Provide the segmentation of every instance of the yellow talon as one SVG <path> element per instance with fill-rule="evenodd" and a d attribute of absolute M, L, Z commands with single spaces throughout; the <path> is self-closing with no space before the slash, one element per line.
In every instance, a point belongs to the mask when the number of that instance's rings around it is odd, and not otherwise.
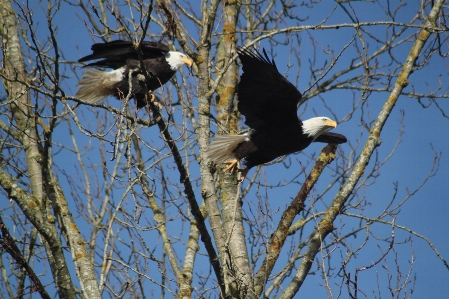
<path fill-rule="evenodd" d="M 222 171 L 226 172 L 229 171 L 233 172 L 235 169 L 239 160 L 235 159 L 234 159 L 230 161 L 226 161 L 223 163 L 229 165 Z"/>
<path fill-rule="evenodd" d="M 242 169 L 236 169 L 237 165 L 237 163 L 240 161 L 236 159 L 234 159 L 230 161 L 225 161 L 224 164 L 228 165 L 224 170 L 223 168 L 223 172 L 229 172 L 227 171 L 233 172 L 236 170 L 240 173 L 240 177 L 237 181 L 241 182 L 245 179 L 247 174 L 249 170 L 248 168 Z"/>
<path fill-rule="evenodd" d="M 151 103 L 160 110 L 162 110 L 162 106 L 159 102 L 155 101 L 156 99 L 155 95 L 152 93 L 151 92 L 149 102 L 146 103 Z"/>

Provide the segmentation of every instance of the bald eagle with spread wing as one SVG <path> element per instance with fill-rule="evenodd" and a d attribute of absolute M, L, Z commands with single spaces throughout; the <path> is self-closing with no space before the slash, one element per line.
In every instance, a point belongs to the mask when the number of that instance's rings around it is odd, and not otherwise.
<path fill-rule="evenodd" d="M 223 171 L 234 171 L 237 167 L 237 163 L 244 158 L 246 168 L 237 170 L 242 173 L 240 179 L 242 181 L 252 167 L 266 163 L 276 158 L 303 150 L 313 142 L 334 143 L 339 144 L 347 142 L 346 137 L 340 134 L 326 132 L 337 126 L 336 122 L 326 117 L 315 117 L 301 122 L 297 115 L 297 105 L 302 96 L 295 86 L 279 73 L 273 60 L 270 61 L 265 51 L 263 56 L 258 52 L 253 53 L 247 50 L 239 49 L 238 55 L 242 64 L 243 70 L 237 90 L 238 100 L 238 111 L 245 116 L 245 124 L 251 128 L 249 133 L 242 135 L 216 135 L 215 139 L 209 146 L 206 153 L 207 158 L 216 164 L 223 163 L 228 165 Z"/>
<path fill-rule="evenodd" d="M 153 91 L 166 83 L 171 79 L 178 69 L 185 65 L 191 66 L 193 61 L 183 53 L 170 51 L 167 45 L 161 42 L 149 41 L 145 41 L 141 43 L 141 49 L 143 56 L 143 62 L 146 70 L 149 74 L 149 79 L 145 80 L 141 69 L 137 52 L 132 41 L 115 40 L 115 41 L 94 44 L 91 48 L 93 53 L 80 59 L 79 62 L 98 60 L 88 64 L 85 67 L 113 68 L 113 71 L 107 71 L 91 69 L 87 70 L 83 75 L 77 86 L 79 90 L 75 96 L 82 101 L 93 103 L 113 94 L 118 99 L 124 99 L 131 90 L 131 96 L 136 100 L 137 108 L 144 107 L 147 103 L 147 98 L 143 87 L 139 84 L 139 80 L 144 80 L 148 90 Z M 129 78 L 130 70 L 133 70 L 131 77 L 131 85 Z"/>

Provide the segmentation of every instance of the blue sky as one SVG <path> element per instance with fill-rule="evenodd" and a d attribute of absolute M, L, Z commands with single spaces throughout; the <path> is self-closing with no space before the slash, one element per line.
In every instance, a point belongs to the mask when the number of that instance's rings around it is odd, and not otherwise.
<path fill-rule="evenodd" d="M 401 96 L 381 135 L 382 143 L 377 153 L 380 162 L 387 158 L 395 146 L 399 136 L 399 130 L 403 126 L 404 132 L 394 154 L 380 170 L 374 184 L 365 186 L 359 190 L 357 198 L 370 204 L 363 207 L 363 216 L 374 217 L 381 214 L 395 193 L 395 182 L 397 182 L 397 204 L 419 185 L 431 170 L 435 152 L 440 153 L 438 172 L 412 197 L 401 208 L 395 220 L 396 224 L 404 226 L 428 238 L 444 258 L 449 257 L 449 244 L 446 231 L 449 223 L 447 215 L 449 208 L 447 185 L 449 181 L 449 159 L 447 152 L 449 145 L 448 121 L 434 105 L 424 109 L 415 99 Z M 360 91 L 340 90 L 326 93 L 312 99 L 299 110 L 302 119 L 331 113 L 323 104 L 329 106 L 340 124 L 335 131 L 347 136 L 350 144 L 340 145 L 341 153 L 347 157 L 351 151 L 351 146 L 366 142 L 367 132 L 361 127 L 360 118 L 374 120 L 388 96 L 387 92 L 372 93 L 368 99 L 369 113 L 358 108 L 351 119 L 343 119 L 355 102 L 359 102 Z M 309 87 L 311 81 L 308 69 L 310 59 L 314 56 L 313 44 L 328 47 L 337 53 L 350 41 L 354 33 L 350 28 L 330 31 L 311 31 L 279 37 L 279 39 L 289 41 L 289 45 L 278 45 L 273 51 L 279 71 L 293 81 L 297 70 L 297 54 L 301 65 L 298 89 L 302 91 Z M 280 187 L 275 186 L 294 179 L 302 165 L 309 171 L 312 165 L 307 163 L 308 157 L 319 154 L 322 144 L 314 144 L 302 153 L 288 157 L 286 161 L 292 165 L 287 169 L 281 164 L 264 166 L 260 176 L 260 187 L 254 187 L 244 200 L 246 207 L 258 207 L 268 203 L 268 211 L 280 211 L 286 207 L 299 189 L 304 175 L 294 180 L 292 184 Z M 413 264 L 413 272 L 417 277 L 413 298 L 444 298 L 449 292 L 448 271 L 423 239 L 413 237 L 413 242 L 394 245 L 401 270 L 406 271 L 413 254 L 416 258 Z M 57 35 L 59 47 L 68 61 L 75 61 L 90 53 L 90 47 L 93 41 L 83 22 L 83 17 L 78 10 L 64 4 L 53 21 L 58 27 Z M 447 94 L 447 61 L 440 58 L 430 60 L 424 68 L 413 73 L 406 91 L 412 88 L 424 93 L 429 88 L 437 88 L 440 74 L 443 87 L 439 94 Z M 374 225 L 368 244 L 350 264 L 353 268 L 367 266 L 383 254 L 389 244 L 376 240 L 376 237 L 388 237 L 392 228 L 386 225 Z M 314 25 L 327 16 L 331 15 L 326 24 L 350 23 L 349 19 L 338 6 L 331 16 L 332 5 L 320 4 L 312 10 L 303 7 L 297 8 L 296 14 L 311 17 L 300 25 Z M 353 6 L 360 21 L 384 21 L 376 19 L 381 12 L 381 5 L 369 2 L 354 2 Z M 321 276 L 317 273 L 308 277 L 299 295 L 310 297 L 325 297 L 326 293 Z M 374 271 L 364 271 L 359 274 L 360 288 L 367 291 L 367 297 L 374 298 L 370 290 L 376 290 L 375 273 L 385 273 L 380 263 Z M 333 168 L 342 162 L 340 157 L 324 173 L 311 197 L 307 202 L 307 208 L 314 208 L 310 203 L 329 183 Z M 358 221 L 342 215 L 335 224 L 337 235 L 351 231 Z M 39 8 L 35 8 L 35 23 L 39 37 L 45 40 L 48 36 L 47 24 Z M 417 0 L 401 10 L 397 21 L 406 23 L 415 15 Z M 329 75 L 348 66 L 348 61 L 354 56 L 354 47 L 349 47 Z M 74 164 L 68 154 L 56 156 L 55 162 L 69 173 Z M 413 42 L 407 42 L 393 51 L 398 61 L 404 61 Z M 75 95 L 77 78 L 65 79 L 65 92 L 69 95 Z M 330 202 L 338 190 L 336 186 L 322 197 L 323 203 L 316 203 L 317 209 Z M 411 234 L 395 228 L 396 242 L 407 240 Z M 145 130 L 149 139 L 157 141 L 160 137 L 156 127 Z M 380 38 L 385 38 L 385 27 L 378 26 L 369 31 Z M 346 243 L 352 248 L 357 247 L 363 240 L 363 233 L 357 239 L 349 238 Z M 281 215 L 277 212 L 268 224 L 267 235 L 272 230 Z M 95 127 L 91 114 L 86 112 L 86 119 L 82 118 L 83 125 Z M 391 252 L 386 259 L 386 263 L 393 271 L 395 254 Z M 301 46 L 296 54 L 290 50 L 298 36 L 301 40 Z M 71 144 L 70 139 L 62 133 L 57 142 Z M 197 176 L 197 166 L 191 161 L 191 175 Z M 317 64 L 323 64 L 327 56 L 317 55 Z M 339 267 L 341 256 L 337 253 L 332 260 Z M 439 100 L 445 112 L 449 112 L 449 104 Z M 335 253 L 345 252 L 344 245 L 336 246 Z M 369 52 L 379 46 L 370 40 Z M 261 47 L 270 48 L 267 40 L 260 42 Z M 380 285 L 385 286 L 385 276 L 381 275 Z M 165 165 L 173 165 L 172 159 L 164 160 Z M 110 105 L 119 105 L 115 100 L 109 100 Z M 77 75 L 81 74 L 83 69 L 77 68 Z M 360 144 L 354 152 L 359 153 L 361 149 Z M 176 172 L 171 180 L 177 181 Z M 178 115 L 179 119 L 185 120 L 184 116 Z M 286 242 L 295 242 L 294 237 Z M 9 204 L 5 199 L 1 204 Z M 167 153 L 161 145 L 160 150 Z M 373 166 L 372 160 L 367 168 Z M 392 220 L 388 215 L 385 220 Z M 175 111 L 181 112 L 178 106 Z"/>

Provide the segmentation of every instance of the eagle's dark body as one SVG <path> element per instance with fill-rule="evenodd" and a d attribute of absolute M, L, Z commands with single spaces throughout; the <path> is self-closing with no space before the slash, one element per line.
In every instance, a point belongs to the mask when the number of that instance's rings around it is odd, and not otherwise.
<path fill-rule="evenodd" d="M 244 70 L 238 88 L 238 109 L 245 117 L 245 124 L 253 129 L 250 140 L 239 145 L 234 151 L 235 157 L 240 160 L 244 158 L 248 168 L 269 162 L 278 157 L 300 151 L 306 148 L 315 140 L 304 133 L 302 128 L 303 122 L 297 118 L 297 106 L 302 94 L 283 76 L 279 73 L 273 60 L 269 62 L 266 52 L 264 57 L 258 53 L 254 54 L 248 51 L 239 51 L 239 56 Z M 340 134 L 339 144 L 347 139 Z"/>
<path fill-rule="evenodd" d="M 136 49 L 131 41 L 116 40 L 111 42 L 101 43 L 94 44 L 91 48 L 93 53 L 80 59 L 79 62 L 84 62 L 99 59 L 100 60 L 87 64 L 86 67 L 93 67 L 110 68 L 117 70 L 114 77 L 114 72 L 102 72 L 94 71 L 86 72 L 85 80 L 80 81 L 79 86 L 84 87 L 86 92 L 82 93 L 80 89 L 79 95 L 88 101 L 93 102 L 106 95 L 109 88 L 110 94 L 119 99 L 124 99 L 128 94 L 130 90 L 129 76 L 130 70 L 136 70 L 132 73 L 131 82 L 131 95 L 136 101 L 138 109 L 146 105 L 146 94 L 141 82 L 139 82 L 139 74 L 141 79 L 143 72 L 140 67 L 139 58 Z M 153 91 L 165 84 L 172 78 L 176 71 L 167 61 L 166 56 L 169 51 L 168 46 L 162 42 L 144 41 L 141 45 L 145 70 L 150 74 L 149 79 L 145 81 L 148 90 Z M 95 91 L 94 88 L 104 88 L 104 92 Z M 118 80 L 119 72 L 124 76 Z M 94 96 L 89 96 L 89 93 L 94 94 Z M 104 76 L 102 80 L 99 75 Z M 99 82 L 103 82 L 102 86 Z M 108 79 L 108 76 L 113 79 Z M 96 84 L 101 86 L 94 86 Z"/>
<path fill-rule="evenodd" d="M 312 138 L 304 136 L 303 135 L 301 130 L 297 128 L 293 128 L 293 130 L 278 130 L 274 128 L 269 130 L 253 131 L 251 133 L 249 141 L 240 143 L 233 152 L 235 158 L 239 160 L 244 159 L 246 167 L 251 168 L 254 166 L 269 162 L 278 157 L 302 150 L 312 143 Z M 301 137 L 294 139 L 290 139 L 292 134 Z M 266 137 L 270 135 L 270 139 Z"/>
<path fill-rule="evenodd" d="M 216 136 L 216 140 L 211 143 L 207 152 L 207 156 L 217 163 L 225 163 L 233 165 L 236 161 L 244 159 L 246 167 L 243 171 L 246 173 L 252 167 L 269 162 L 278 157 L 300 151 L 308 147 L 312 142 L 343 143 L 347 141 L 345 136 L 338 134 L 325 132 L 331 128 L 337 126 L 335 122 L 327 118 L 316 118 L 302 122 L 297 116 L 297 105 L 302 96 L 295 86 L 279 73 L 274 62 L 269 60 L 264 50 L 264 57 L 257 52 L 253 53 L 247 50 L 240 49 L 238 53 L 243 69 L 237 91 L 238 99 L 238 109 L 245 118 L 245 124 L 252 129 L 248 135 L 232 135 Z M 310 131 L 311 122 L 317 122 L 320 126 L 316 131 Z M 328 126 L 329 122 L 333 126 Z M 232 163 L 227 160 L 232 159 Z M 304 123 L 308 122 L 307 127 Z"/>

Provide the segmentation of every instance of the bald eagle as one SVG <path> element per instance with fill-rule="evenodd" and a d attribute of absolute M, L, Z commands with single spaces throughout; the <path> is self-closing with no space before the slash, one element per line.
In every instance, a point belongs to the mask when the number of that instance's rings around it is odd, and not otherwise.
<path fill-rule="evenodd" d="M 124 99 L 128 94 L 130 89 L 129 78 L 129 72 L 131 69 L 135 70 L 132 75 L 131 86 L 131 93 L 137 104 L 137 109 L 146 106 L 146 95 L 143 88 L 139 83 L 139 79 L 144 78 L 139 67 L 140 65 L 138 55 L 131 41 L 116 40 L 110 42 L 93 44 L 91 48 L 93 53 L 80 59 L 79 62 L 98 60 L 85 66 L 89 67 L 112 68 L 112 71 L 108 71 L 89 69 L 83 75 L 77 86 L 79 90 L 76 95 L 77 99 L 92 103 L 96 102 L 105 97 L 112 95 L 119 99 Z M 145 41 L 141 44 L 144 66 L 150 76 L 149 80 L 145 82 L 148 90 L 153 91 L 168 82 L 176 72 L 180 68 L 184 65 L 192 66 L 193 61 L 183 53 L 170 51 L 167 45 L 161 42 Z"/>
<path fill-rule="evenodd" d="M 335 143 L 340 144 L 348 141 L 344 135 L 326 132 L 337 126 L 336 122 L 326 117 L 315 117 L 301 122 L 297 115 L 297 105 L 302 96 L 295 86 L 279 73 L 273 60 L 269 61 L 268 55 L 263 51 L 264 57 L 258 52 L 252 53 L 247 50 L 239 49 L 238 54 L 244 70 L 238 85 L 238 111 L 245 116 L 245 124 L 251 128 L 249 133 L 242 135 L 216 135 L 215 139 L 209 146 L 206 152 L 207 158 L 217 164 L 224 163 L 228 165 L 223 171 L 234 171 L 239 160 L 244 159 L 246 168 L 237 170 L 241 173 L 240 181 L 244 179 L 247 173 L 252 167 L 266 163 L 278 157 L 300 151 L 306 148 L 313 142 Z"/>

